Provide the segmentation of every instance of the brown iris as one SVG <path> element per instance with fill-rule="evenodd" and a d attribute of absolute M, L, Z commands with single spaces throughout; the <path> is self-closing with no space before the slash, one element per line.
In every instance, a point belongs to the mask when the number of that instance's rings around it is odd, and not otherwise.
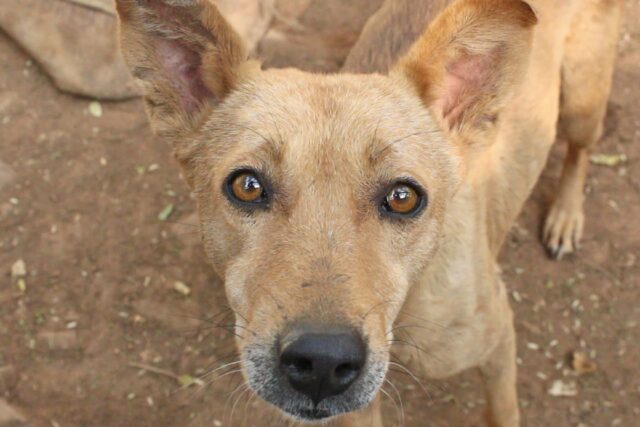
<path fill-rule="evenodd" d="M 385 200 L 385 204 L 389 212 L 403 215 L 412 213 L 419 207 L 420 203 L 421 197 L 415 189 L 409 185 L 405 184 L 399 184 L 394 187 L 391 190 L 386 196 Z"/>
<path fill-rule="evenodd" d="M 262 199 L 264 191 L 263 187 L 259 179 L 253 174 L 249 172 L 243 172 L 234 177 L 231 183 L 231 191 L 234 197 L 241 202 L 250 203 L 254 203 L 259 201 Z"/>

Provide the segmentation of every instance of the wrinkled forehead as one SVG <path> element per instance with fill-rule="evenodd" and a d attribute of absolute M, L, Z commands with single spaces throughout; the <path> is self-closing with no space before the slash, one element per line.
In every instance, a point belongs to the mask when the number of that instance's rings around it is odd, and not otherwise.
<path fill-rule="evenodd" d="M 280 162 L 304 169 L 316 167 L 320 162 L 328 162 L 337 168 L 342 163 L 350 164 L 367 160 L 376 161 L 389 151 L 395 151 L 403 146 L 407 148 L 412 144 L 400 144 L 402 139 L 416 137 L 426 140 L 435 127 L 417 97 L 408 96 L 410 92 L 390 82 L 388 77 L 372 75 L 368 76 L 334 75 L 322 76 L 287 70 L 269 72 L 244 87 L 241 94 L 231 104 L 236 125 L 242 129 L 246 139 L 255 142 L 244 146 L 250 149 L 260 146 L 260 151 L 270 155 Z M 394 142 L 398 142 L 392 150 L 388 150 Z"/>

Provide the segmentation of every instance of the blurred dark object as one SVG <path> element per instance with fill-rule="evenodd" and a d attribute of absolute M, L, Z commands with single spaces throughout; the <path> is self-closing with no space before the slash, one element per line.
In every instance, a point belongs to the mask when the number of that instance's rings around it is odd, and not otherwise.
<path fill-rule="evenodd" d="M 37 61 L 59 89 L 66 92 L 101 99 L 118 100 L 136 96 L 136 90 L 118 51 L 115 35 L 116 22 L 111 0 L 19 0 L 0 3 L 0 27 L 19 44 Z"/>
<path fill-rule="evenodd" d="M 13 408 L 4 400 L 0 398 L 0 427 L 28 427 L 26 421 L 18 411 Z"/>
<path fill-rule="evenodd" d="M 361 33 L 358 41 L 350 51 L 344 63 L 342 70 L 346 72 L 359 73 L 388 72 L 394 62 L 408 50 L 411 45 L 426 28 L 428 22 L 449 4 L 451 0 L 386 0 L 373 16 L 368 20 Z M 407 9 L 414 12 L 410 14 L 406 14 Z"/>
<path fill-rule="evenodd" d="M 111 100 L 120 100 L 137 96 L 137 91 L 120 55 L 115 35 L 116 21 L 113 0 L 20 0 L 0 2 L 0 28 L 25 49 L 52 79 L 55 85 L 62 91 L 98 99 Z M 244 39 L 250 52 L 268 28 L 273 11 L 273 0 L 217 0 L 220 9 Z"/>
<path fill-rule="evenodd" d="M 259 43 L 257 50 L 266 67 L 293 67 L 314 72 L 332 72 L 340 68 L 359 36 L 369 17 L 377 11 L 383 0 L 275 0 L 274 23 Z"/>

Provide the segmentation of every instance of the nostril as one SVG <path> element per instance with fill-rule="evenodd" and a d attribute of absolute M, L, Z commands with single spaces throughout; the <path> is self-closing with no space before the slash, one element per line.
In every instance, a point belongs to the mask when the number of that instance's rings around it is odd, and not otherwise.
<path fill-rule="evenodd" d="M 360 368 L 352 363 L 343 363 L 342 365 L 338 365 L 335 370 L 334 373 L 337 378 L 342 378 L 349 377 L 355 373 L 357 374 L 360 369 Z"/>
<path fill-rule="evenodd" d="M 303 375 L 308 375 L 312 373 L 313 369 L 313 363 L 310 359 L 304 358 L 294 358 L 283 362 L 286 368 L 290 374 Z"/>
<path fill-rule="evenodd" d="M 301 358 L 294 361 L 293 361 L 292 365 L 298 370 L 302 372 L 311 372 L 313 367 L 313 364 L 311 360 Z"/>
<path fill-rule="evenodd" d="M 346 363 L 339 365 L 335 368 L 334 373 L 335 378 L 340 382 L 349 383 L 356 379 L 359 373 L 360 369 L 358 365 L 351 363 Z"/>

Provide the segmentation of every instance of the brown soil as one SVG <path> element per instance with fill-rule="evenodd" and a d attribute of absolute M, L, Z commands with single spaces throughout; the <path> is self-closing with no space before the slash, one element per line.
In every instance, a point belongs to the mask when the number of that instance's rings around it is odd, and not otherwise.
<path fill-rule="evenodd" d="M 231 373 L 206 387 L 194 385 L 181 390 L 178 375 L 197 376 L 234 359 L 232 336 L 201 321 L 225 309 L 223 287 L 205 262 L 194 223 L 194 204 L 165 143 L 152 136 L 139 101 L 101 105 L 104 113 L 99 119 L 88 112 L 89 101 L 59 94 L 37 67 L 8 39 L 0 34 L 0 159 L 16 172 L 13 180 L 0 188 L 0 398 L 22 410 L 35 427 L 61 427 L 280 425 L 241 387 L 240 376 Z M 597 152 L 626 154 L 628 161 L 614 167 L 592 166 L 588 182 L 586 238 L 578 255 L 558 262 L 548 260 L 538 238 L 540 224 L 559 175 L 564 146 L 559 143 L 550 157 L 549 165 L 504 248 L 501 260 L 505 279 L 513 292 L 520 362 L 519 387 L 524 426 L 637 426 L 640 413 L 640 119 L 640 28 L 640 2 L 627 0 L 627 22 L 619 47 L 620 52 L 605 136 Z M 477 426 L 486 403 L 475 371 L 449 381 L 435 383 L 422 379 L 426 391 L 408 376 L 394 375 L 393 380 L 400 390 L 407 426 Z M 352 29 L 329 35 L 289 32 L 276 25 L 291 41 L 263 44 L 262 51 L 272 65 L 294 64 L 317 70 L 335 71 L 355 38 Z M 578 349 L 597 362 L 597 372 L 576 378 L 567 365 L 566 355 Z M 576 397 L 553 397 L 547 392 L 555 380 L 578 384 Z M 20 259 L 26 263 L 25 290 L 11 274 L 11 266 Z M 388 399 L 385 405 L 389 425 L 397 425 L 397 407 Z M 187 283 L 192 293 L 186 297 L 173 288 L 176 281 Z M 158 220 L 159 213 L 170 203 L 175 207 L 168 221 Z M 2 170 L 0 180 L 11 179 Z"/>

